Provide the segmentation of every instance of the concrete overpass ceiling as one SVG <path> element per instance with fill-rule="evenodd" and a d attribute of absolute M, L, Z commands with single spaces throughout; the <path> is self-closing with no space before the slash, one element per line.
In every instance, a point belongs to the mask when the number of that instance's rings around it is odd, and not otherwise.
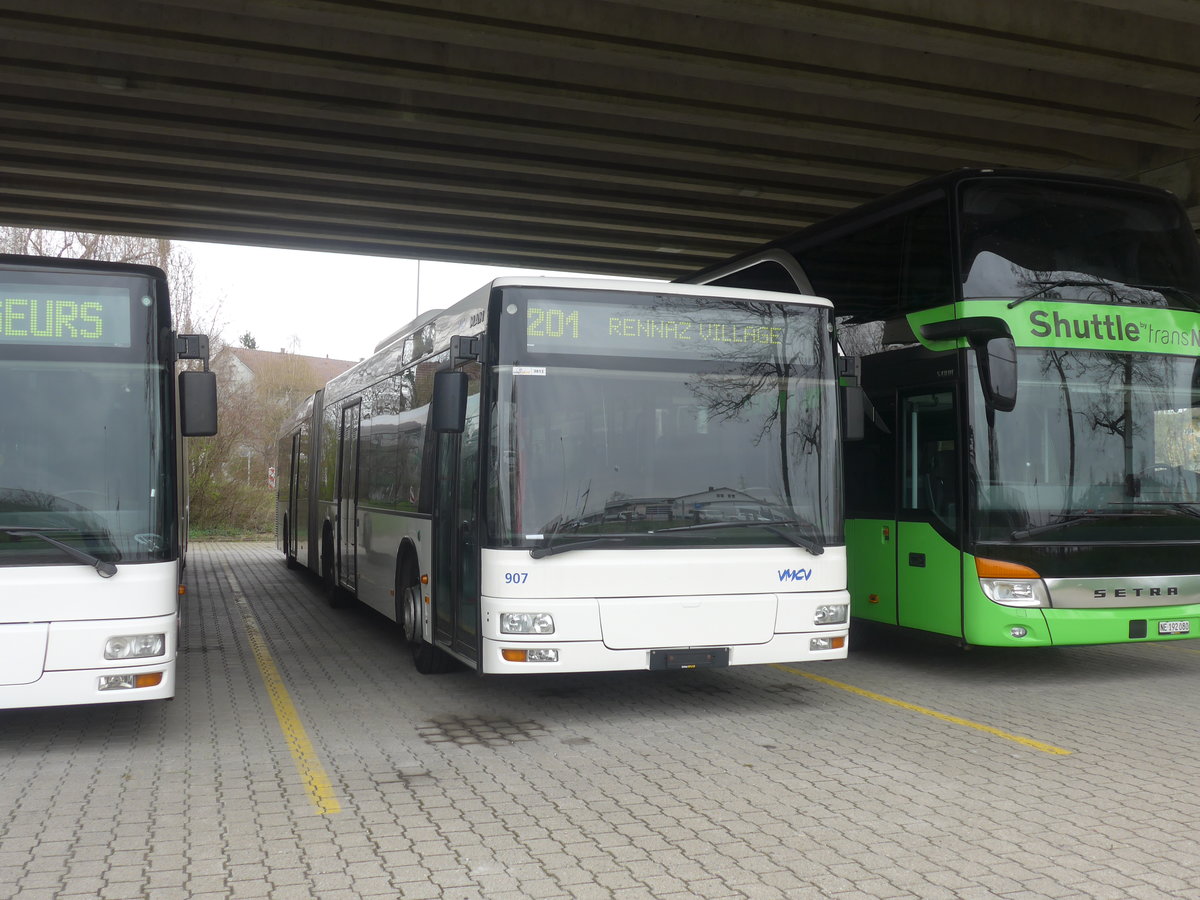
<path fill-rule="evenodd" d="M 455 0 L 403 3 L 386 0 L 0 0 L 0 117 L 0 221 L 12 224 L 672 278 L 932 174 L 961 166 L 1026 166 L 1143 180 L 1173 188 L 1200 211 L 1200 5 L 1188 0 L 1008 0 L 999 4 L 954 0 Z"/>

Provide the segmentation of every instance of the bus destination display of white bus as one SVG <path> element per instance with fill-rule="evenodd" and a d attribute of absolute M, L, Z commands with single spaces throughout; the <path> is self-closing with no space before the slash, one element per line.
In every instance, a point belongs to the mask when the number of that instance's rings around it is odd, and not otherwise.
<path fill-rule="evenodd" d="M 126 289 L 99 286 L 71 287 L 28 284 L 6 284 L 0 299 L 0 343 L 64 346 L 130 348 L 131 332 L 130 294 Z M 153 302 L 148 296 L 144 302 L 147 307 Z"/>
<path fill-rule="evenodd" d="M 579 354 L 659 355 L 702 356 L 729 350 L 730 345 L 751 345 L 740 350 L 781 347 L 787 339 L 786 310 L 743 304 L 723 308 L 695 306 L 678 297 L 662 298 L 656 303 L 634 306 L 592 302 L 574 302 L 568 297 L 530 300 L 526 309 L 526 347 L 531 352 L 565 352 Z"/>

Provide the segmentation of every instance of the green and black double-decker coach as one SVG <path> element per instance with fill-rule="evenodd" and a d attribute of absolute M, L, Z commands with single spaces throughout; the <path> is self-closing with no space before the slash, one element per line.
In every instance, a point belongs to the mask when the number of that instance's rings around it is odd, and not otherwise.
<path fill-rule="evenodd" d="M 833 300 L 849 384 L 845 465 L 849 584 L 854 618 L 946 635 L 971 645 L 1042 646 L 1178 639 L 1197 635 L 1200 622 L 1200 248 L 1184 207 L 1168 192 L 1130 183 L 1028 171 L 966 170 L 929 180 L 698 274 L 689 281 L 731 286 L 797 290 Z"/>

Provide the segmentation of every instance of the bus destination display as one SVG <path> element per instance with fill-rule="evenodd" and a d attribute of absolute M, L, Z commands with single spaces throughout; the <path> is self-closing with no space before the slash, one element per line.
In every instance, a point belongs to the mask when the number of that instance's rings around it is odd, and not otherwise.
<path fill-rule="evenodd" d="M 10 284 L 0 287 L 0 344 L 17 344 L 85 347 L 129 347 L 131 331 L 130 297 L 127 289 L 94 287 L 89 288 L 23 284 Z"/>
<path fill-rule="evenodd" d="M 690 298 L 668 297 L 660 304 L 649 303 L 644 306 L 592 302 L 576 303 L 568 299 L 530 298 L 526 308 L 526 350 L 533 352 L 701 357 L 759 357 L 776 353 L 799 337 L 796 319 L 788 316 L 788 308 L 766 304 L 707 304 Z"/>

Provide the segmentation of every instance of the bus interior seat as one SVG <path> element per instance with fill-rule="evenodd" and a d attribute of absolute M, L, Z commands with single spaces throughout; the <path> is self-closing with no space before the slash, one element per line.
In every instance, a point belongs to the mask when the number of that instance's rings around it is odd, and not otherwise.
<path fill-rule="evenodd" d="M 1026 529 L 1030 523 L 1029 513 L 1022 495 L 1013 488 L 999 485 L 982 485 L 980 493 L 979 514 L 981 527 L 989 531 L 997 529 L 1008 532 Z"/>
<path fill-rule="evenodd" d="M 957 508 L 956 499 L 956 475 L 957 459 L 954 449 L 939 449 L 927 453 L 927 467 L 922 476 L 922 506 L 947 523 L 954 523 Z"/>

